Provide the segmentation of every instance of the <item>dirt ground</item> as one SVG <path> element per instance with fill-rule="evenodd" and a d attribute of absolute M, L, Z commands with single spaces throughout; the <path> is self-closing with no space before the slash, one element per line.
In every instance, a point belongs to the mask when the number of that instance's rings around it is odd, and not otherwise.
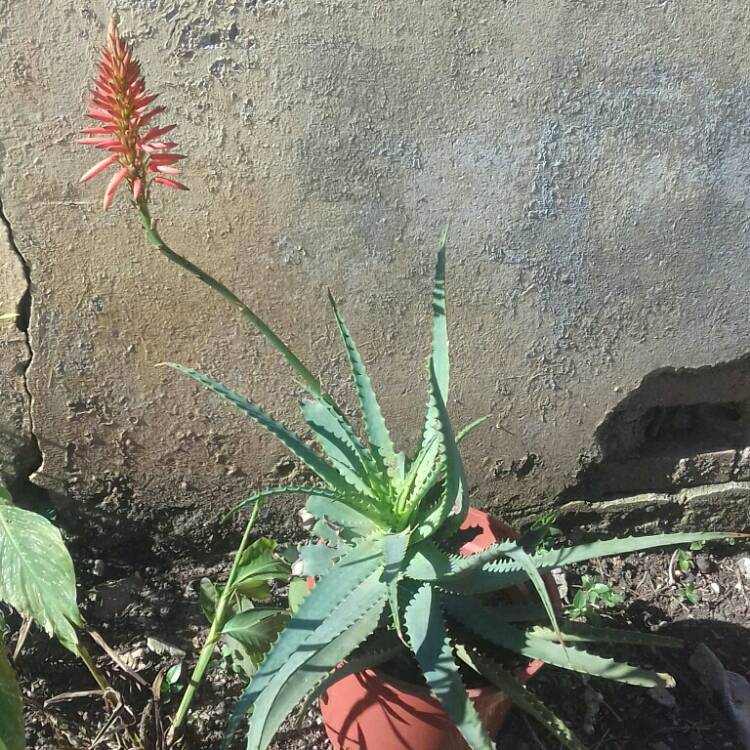
<path fill-rule="evenodd" d="M 591 750 L 742 750 L 721 704 L 705 692 L 689 658 L 699 642 L 709 647 L 726 668 L 750 678 L 750 571 L 742 571 L 748 550 L 728 549 L 694 553 L 689 572 L 676 580 L 672 553 L 639 554 L 601 561 L 566 573 L 570 599 L 575 593 L 582 574 L 596 575 L 625 597 L 622 604 L 601 614 L 619 625 L 684 637 L 684 649 L 659 652 L 628 650 L 627 659 L 672 673 L 678 686 L 666 695 L 595 679 L 584 681 L 581 676 L 548 667 L 533 681 L 532 689 L 571 726 Z M 118 656 L 121 663 L 151 683 L 160 669 L 185 658 L 185 667 L 191 667 L 206 627 L 198 607 L 197 582 L 203 575 L 218 579 L 227 568 L 228 556 L 207 567 L 184 563 L 165 568 L 157 558 L 144 567 L 131 563 L 120 564 L 93 559 L 74 545 L 84 618 Z M 31 632 L 19 662 L 27 715 L 29 749 L 48 750 L 129 747 L 116 744 L 103 728 L 113 710 L 104 710 L 101 695 L 86 693 L 96 687 L 82 665 L 43 635 Z M 215 668 L 198 694 L 187 750 L 218 748 L 228 714 L 243 685 L 237 678 Z M 150 691 L 140 686 L 94 643 L 89 643 L 99 665 L 123 696 L 128 708 L 114 709 L 118 717 L 144 729 L 153 724 L 153 712 L 146 709 Z M 516 750 L 538 750 L 558 747 L 546 734 L 514 709 L 499 739 L 498 747 Z M 329 746 L 316 711 L 311 711 L 298 729 L 289 725 L 278 735 L 274 750 L 320 750 Z M 174 709 L 178 697 L 161 710 L 164 714 Z"/>

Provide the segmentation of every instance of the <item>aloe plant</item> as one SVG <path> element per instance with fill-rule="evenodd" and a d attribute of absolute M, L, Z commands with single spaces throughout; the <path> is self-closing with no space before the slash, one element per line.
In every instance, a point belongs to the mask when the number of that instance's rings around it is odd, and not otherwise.
<path fill-rule="evenodd" d="M 620 632 L 565 623 L 557 614 L 544 583 L 544 573 L 560 565 L 652 548 L 728 537 L 726 533 L 678 533 L 607 540 L 574 547 L 528 552 L 523 539 L 500 541 L 481 552 L 463 557 L 457 533 L 469 510 L 467 485 L 458 445 L 481 419 L 456 434 L 448 417 L 449 365 L 445 294 L 445 234 L 439 244 L 432 302 L 432 349 L 428 364 L 428 400 L 419 449 L 412 458 L 395 449 L 361 356 L 332 296 L 329 301 L 349 360 L 361 412 L 364 435 L 360 436 L 330 394 L 271 329 L 219 282 L 170 249 L 157 233 L 146 210 L 141 211 L 148 238 L 163 254 L 217 290 L 285 357 L 310 395 L 301 402 L 301 413 L 317 444 L 318 451 L 255 404 L 204 373 L 178 364 L 169 365 L 234 405 L 280 440 L 317 478 L 316 484 L 291 487 L 270 487 L 236 507 L 239 511 L 273 495 L 296 493 L 307 495 L 306 511 L 315 519 L 312 541 L 300 549 L 306 575 L 316 576 L 317 584 L 294 613 L 239 700 L 227 727 L 227 741 L 248 716 L 247 750 L 265 750 L 287 715 L 345 674 L 381 663 L 406 648 L 412 652 L 427 684 L 472 749 L 489 750 L 494 746 L 464 687 L 462 670 L 474 670 L 513 698 L 517 705 L 542 723 L 564 747 L 579 750 L 583 747 L 571 732 L 498 662 L 498 652 L 510 651 L 566 669 L 645 687 L 672 686 L 671 676 L 613 660 L 584 649 L 584 644 L 607 642 L 671 645 L 668 641 L 640 635 L 636 641 Z M 527 583 L 538 598 L 537 605 L 505 605 L 495 593 Z"/>

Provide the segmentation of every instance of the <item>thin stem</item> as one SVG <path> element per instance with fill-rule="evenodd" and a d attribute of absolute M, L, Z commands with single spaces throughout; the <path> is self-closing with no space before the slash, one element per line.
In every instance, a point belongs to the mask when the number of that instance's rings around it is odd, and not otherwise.
<path fill-rule="evenodd" d="M 262 505 L 262 498 L 256 502 L 247 524 L 241 541 L 234 558 L 227 582 L 223 590 L 216 607 L 209 632 L 202 648 L 197 662 L 178 708 L 168 739 L 169 744 L 177 736 L 188 714 L 197 689 L 202 681 L 225 623 L 227 609 L 234 591 L 234 587 L 239 569 L 242 556 L 247 546 L 250 534 Z"/>
<path fill-rule="evenodd" d="M 110 695 L 114 694 L 114 690 L 100 670 L 98 669 L 86 647 L 79 640 L 78 647 L 79 656 L 86 666 L 99 687 L 106 695 Z"/>
<path fill-rule="evenodd" d="M 319 381 L 269 326 L 223 284 L 199 267 L 170 248 L 162 239 L 155 227 L 148 208 L 145 204 L 139 204 L 138 207 L 141 221 L 144 227 L 148 241 L 152 244 L 168 259 L 195 276 L 215 290 L 228 302 L 239 309 L 240 313 L 282 354 L 303 382 L 308 391 L 317 398 L 322 398 L 324 395 Z"/>

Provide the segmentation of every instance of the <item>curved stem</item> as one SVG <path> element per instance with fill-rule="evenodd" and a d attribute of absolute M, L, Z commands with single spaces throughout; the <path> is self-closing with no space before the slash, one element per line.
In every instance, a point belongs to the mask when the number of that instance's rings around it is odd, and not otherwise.
<path fill-rule="evenodd" d="M 201 650 L 200 654 L 175 716 L 174 722 L 169 732 L 168 739 L 168 745 L 177 737 L 187 717 L 193 700 L 198 687 L 202 681 L 225 623 L 227 610 L 232 596 L 242 556 L 247 546 L 250 534 L 262 505 L 262 498 L 256 502 L 247 524 L 241 541 L 234 558 L 227 582 L 223 590 L 216 607 L 209 632 Z"/>
<path fill-rule="evenodd" d="M 148 208 L 145 204 L 139 204 L 138 207 L 141 221 L 144 227 L 148 241 L 153 245 L 168 259 L 195 276 L 215 290 L 228 302 L 239 309 L 241 315 L 251 323 L 284 357 L 303 382 L 308 391 L 318 399 L 324 396 L 320 382 L 299 359 L 270 327 L 221 282 L 187 259 L 170 248 L 162 239 L 155 227 Z"/>

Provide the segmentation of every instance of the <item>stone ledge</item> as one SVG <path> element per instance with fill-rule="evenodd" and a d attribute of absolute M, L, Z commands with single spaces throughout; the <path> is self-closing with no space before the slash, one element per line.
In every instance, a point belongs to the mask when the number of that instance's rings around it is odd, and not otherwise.
<path fill-rule="evenodd" d="M 750 529 L 750 482 L 727 482 L 725 483 L 687 488 L 674 493 L 648 493 L 598 501 L 570 501 L 559 507 L 557 524 L 573 541 L 601 535 L 605 530 L 608 535 L 626 533 L 653 533 L 684 530 L 734 530 L 741 531 Z"/>

